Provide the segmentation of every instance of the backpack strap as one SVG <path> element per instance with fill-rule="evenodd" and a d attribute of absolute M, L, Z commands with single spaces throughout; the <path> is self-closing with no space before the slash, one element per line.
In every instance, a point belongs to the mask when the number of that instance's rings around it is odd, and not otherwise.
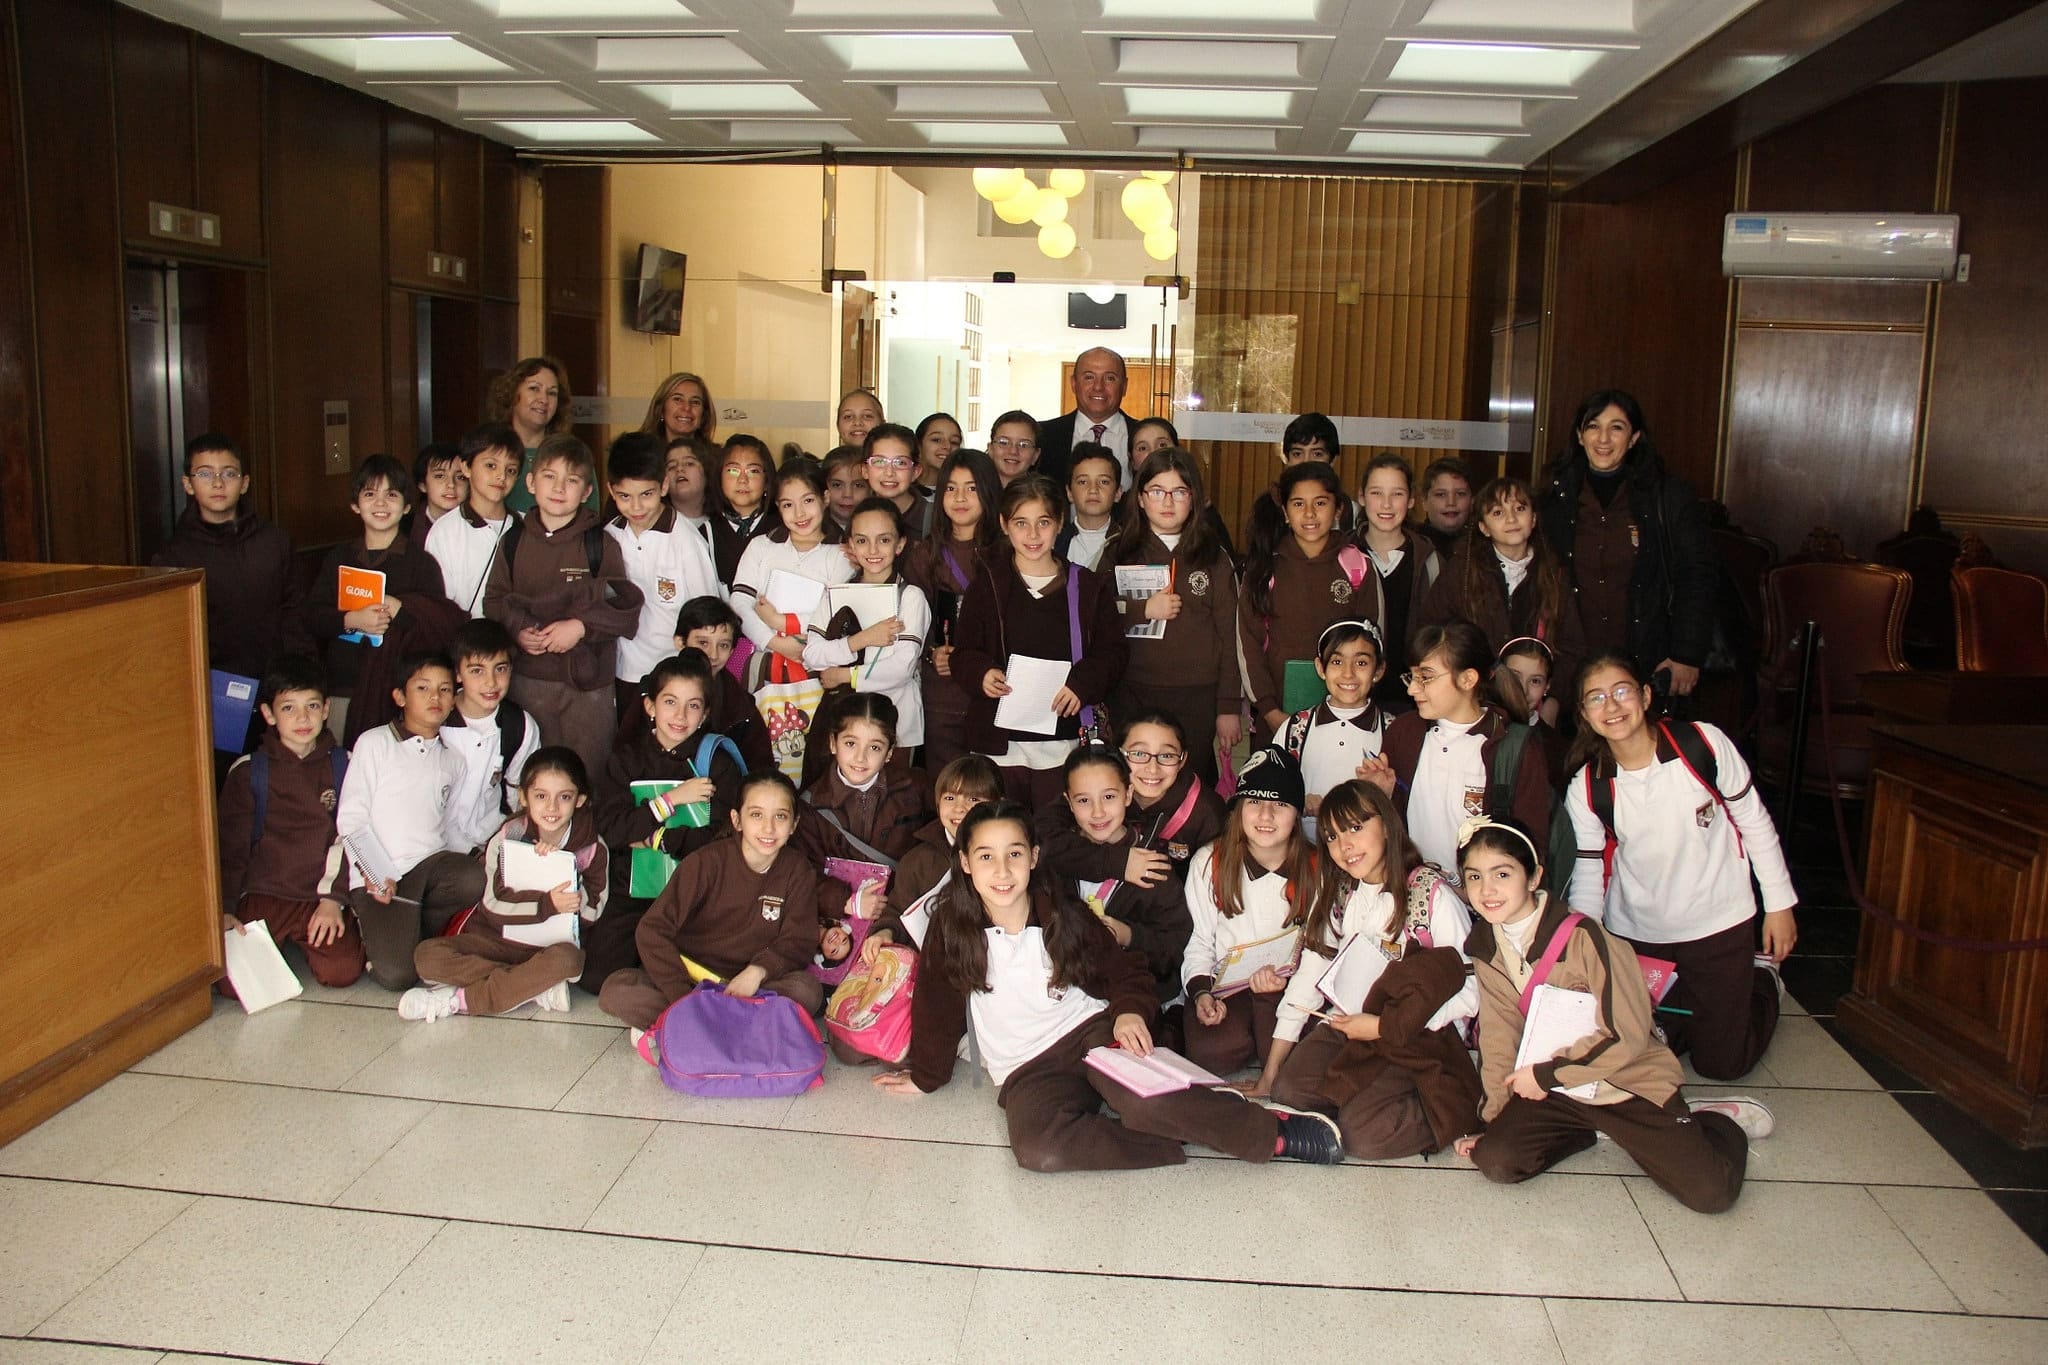
<path fill-rule="evenodd" d="M 1433 895 L 1438 887 L 1447 883 L 1448 879 L 1431 865 L 1423 864 L 1410 873 L 1407 886 L 1405 927 L 1407 935 L 1425 949 L 1434 948 L 1433 935 L 1430 925 Z"/>
<path fill-rule="evenodd" d="M 510 515 L 508 526 L 496 543 L 496 552 L 504 561 L 507 567 L 508 581 L 514 567 L 514 554 L 523 534 L 523 516 L 515 513 Z"/>
<path fill-rule="evenodd" d="M 699 778 L 711 777 L 711 769 L 717 753 L 722 750 L 729 755 L 742 774 L 747 771 L 746 762 L 734 742 L 722 732 L 708 731 L 702 735 L 691 765 Z"/>
<path fill-rule="evenodd" d="M 807 790 L 803 794 L 804 802 L 810 806 L 816 815 L 826 821 L 844 840 L 867 860 L 894 869 L 899 861 L 851 833 L 844 821 L 836 811 L 817 806 L 811 791 Z"/>
<path fill-rule="evenodd" d="M 1168 841 L 1183 828 L 1198 803 L 1201 787 L 1200 782 L 1194 782 L 1178 807 L 1164 826 L 1158 831 L 1157 838 L 1163 841 Z"/>
<path fill-rule="evenodd" d="M 500 757 L 507 770 L 526 738 L 527 719 L 522 709 L 507 698 L 502 699 L 495 716 L 500 738 Z M 499 788 L 500 813 L 508 816 L 512 813 L 510 800 L 505 790 L 504 778 L 514 775 L 501 769 Z"/>
<path fill-rule="evenodd" d="M 1604 844 L 1600 853 L 1603 891 L 1611 879 L 1613 862 L 1618 848 L 1618 842 L 1614 827 L 1614 774 L 1610 771 L 1604 771 L 1605 764 L 1589 762 L 1584 768 L 1586 797 L 1589 808 L 1601 825 L 1604 833 Z M 1597 776 L 1596 767 L 1604 768 Z M 1582 852 L 1581 857 L 1591 856 Z"/>
<path fill-rule="evenodd" d="M 1533 725 L 1521 722 L 1509 722 L 1501 735 L 1488 776 L 1490 818 L 1501 819 L 1512 815 L 1514 794 L 1518 783 L 1520 767 L 1530 738 L 1533 733 Z"/>
<path fill-rule="evenodd" d="M 1561 957 L 1574 930 L 1585 917 L 1574 910 L 1563 919 L 1538 961 L 1533 964 L 1531 975 L 1521 994 L 1520 1011 L 1526 1016 L 1536 987 L 1545 983 L 1553 968 Z"/>
<path fill-rule="evenodd" d="M 1296 713 L 1290 718 L 1284 733 L 1284 748 L 1299 763 L 1305 746 L 1305 741 L 1312 727 L 1314 707 Z"/>
<path fill-rule="evenodd" d="M 250 779 L 252 803 L 252 820 L 250 842 L 252 849 L 260 839 L 267 815 L 269 773 L 270 769 L 269 756 L 260 745 L 249 757 Z"/>
<path fill-rule="evenodd" d="M 1355 545 L 1346 544 L 1340 547 L 1337 554 L 1338 561 L 1355 591 L 1361 586 L 1371 563 L 1367 555 Z"/>
<path fill-rule="evenodd" d="M 1685 722 L 1676 727 L 1667 719 L 1659 719 L 1659 731 L 1697 782 L 1707 789 L 1728 819 L 1730 828 L 1735 834 L 1738 856 L 1747 859 L 1740 830 L 1734 823 L 1728 799 L 1718 787 L 1718 760 L 1704 734 L 1696 722 Z M 1738 798 L 1749 793 L 1754 782 L 1736 794 Z"/>
<path fill-rule="evenodd" d="M 603 559 L 604 543 L 607 535 L 601 523 L 585 529 L 583 541 L 589 574 L 593 580 L 600 578 Z"/>
<path fill-rule="evenodd" d="M 1083 642 L 1079 613 L 1079 567 L 1070 563 L 1067 567 L 1066 593 L 1071 654 L 1075 663 L 1079 663 L 1083 658 Z M 1093 729 L 1095 718 L 1095 708 L 1090 705 L 1083 707 L 1079 714 L 1079 723 L 1084 732 Z"/>

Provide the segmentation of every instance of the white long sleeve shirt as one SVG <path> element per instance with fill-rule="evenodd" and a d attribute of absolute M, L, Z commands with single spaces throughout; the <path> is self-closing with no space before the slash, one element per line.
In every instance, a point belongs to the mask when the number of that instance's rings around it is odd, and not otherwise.
<path fill-rule="evenodd" d="M 1368 991 L 1384 971 L 1406 948 L 1406 901 L 1375 885 L 1357 884 L 1332 919 L 1333 954 L 1326 957 L 1304 942 L 1299 968 L 1290 980 L 1278 1010 L 1274 1031 L 1275 1040 L 1298 1041 L 1313 1010 L 1329 1007 L 1318 984 L 1334 961 L 1355 939 L 1365 935 L 1382 943 L 1393 940 L 1392 957 L 1375 943 L 1361 944 L 1355 951 L 1369 953 L 1364 962 L 1378 965 L 1378 970 L 1360 978 Z M 1471 928 L 1470 911 L 1445 880 L 1432 885 L 1428 917 L 1431 946 L 1454 948 L 1464 960 L 1463 944 Z M 1464 985 L 1432 1015 L 1426 1027 L 1431 1030 L 1475 1017 L 1480 1003 L 1476 979 L 1468 974 Z"/>
<path fill-rule="evenodd" d="M 1767 911 L 1789 909 L 1798 902 L 1776 830 L 1739 751 L 1719 728 L 1703 723 L 1699 727 L 1716 757 L 1719 790 L 1730 795 L 1725 809 L 1678 758 L 1618 772 L 1614 781 L 1615 857 L 1604 891 L 1596 860 L 1583 857 L 1568 891 L 1573 909 L 1603 921 L 1609 930 L 1630 939 L 1652 943 L 1688 943 L 1748 921 L 1755 912 L 1753 876 Z M 1587 799 L 1587 769 L 1575 770 L 1566 784 L 1566 805 L 1580 850 L 1604 849 L 1606 834 Z"/>
<path fill-rule="evenodd" d="M 1224 956 L 1237 946 L 1267 939 L 1284 932 L 1293 904 L 1285 877 L 1248 862 L 1248 869 L 1263 874 L 1245 877 L 1240 894 L 1242 913 L 1225 918 L 1218 908 L 1214 867 L 1216 846 L 1213 842 L 1199 849 L 1190 861 L 1186 882 L 1187 902 L 1194 928 L 1183 957 L 1182 980 L 1184 987 L 1213 977 Z"/>
<path fill-rule="evenodd" d="M 741 620 L 743 632 L 758 648 L 765 648 L 779 631 L 762 620 L 755 610 L 776 568 L 804 576 L 828 586 L 850 582 L 856 573 L 841 544 L 822 542 L 808 551 L 797 550 L 788 540 L 773 534 L 755 537 L 747 543 L 735 570 L 728 602 Z"/>
<path fill-rule="evenodd" d="M 1053 965 L 1044 944 L 1042 928 L 1034 924 L 1014 935 L 992 926 L 987 928 L 987 989 L 973 992 L 968 1003 L 974 1034 L 991 1079 L 999 1086 L 1013 1073 L 1090 1018 L 1106 1009 L 1108 1003 L 1073 985 L 1054 993 L 1052 985 Z"/>
<path fill-rule="evenodd" d="M 365 732 L 356 741 L 337 802 L 337 841 L 367 827 L 403 875 L 444 847 L 444 821 L 450 797 L 465 773 L 463 759 L 438 736 L 429 739 L 403 732 L 396 721 Z M 350 888 L 366 885 L 361 869 L 347 859 Z"/>
<path fill-rule="evenodd" d="M 497 550 L 498 543 L 510 523 L 509 516 L 492 522 L 480 518 L 466 502 L 434 523 L 426 538 L 426 548 L 440 566 L 446 597 L 474 618 L 483 618 L 484 585 Z"/>
<path fill-rule="evenodd" d="M 444 724 L 440 739 L 462 760 L 462 773 L 450 795 L 443 823 L 443 846 L 450 851 L 465 853 L 483 847 L 505 821 L 507 812 L 521 809 L 517 780 L 527 759 L 540 747 L 539 728 L 531 716 L 526 714 L 522 741 L 510 757 L 502 753 L 501 709 L 515 705 L 507 699 L 491 715 L 473 720 L 463 716 L 461 725 Z"/>
<path fill-rule="evenodd" d="M 722 593 L 708 542 L 671 509 L 665 509 L 652 527 L 637 534 L 617 515 L 606 521 L 606 531 L 619 545 L 627 577 L 641 590 L 643 601 L 635 634 L 617 640 L 615 677 L 621 681 L 638 682 L 662 659 L 674 653 L 675 620 L 681 604 L 696 597 Z"/>
<path fill-rule="evenodd" d="M 923 745 L 925 729 L 921 669 L 924 643 L 930 632 L 931 614 L 925 594 L 918 586 L 899 583 L 897 614 L 904 631 L 892 645 L 863 650 L 859 659 L 846 638 L 827 640 L 824 635 L 834 614 L 829 593 L 810 621 L 802 662 L 810 671 L 858 665 L 851 683 L 855 692 L 879 692 L 891 698 L 898 715 L 896 744 L 901 748 Z"/>
<path fill-rule="evenodd" d="M 1457 833 L 1466 820 L 1486 812 L 1488 780 L 1483 754 L 1484 735 L 1477 731 L 1478 720 L 1466 724 L 1438 719 L 1424 737 L 1407 800 L 1406 816 L 1409 834 L 1422 859 L 1449 873 L 1457 869 Z"/>

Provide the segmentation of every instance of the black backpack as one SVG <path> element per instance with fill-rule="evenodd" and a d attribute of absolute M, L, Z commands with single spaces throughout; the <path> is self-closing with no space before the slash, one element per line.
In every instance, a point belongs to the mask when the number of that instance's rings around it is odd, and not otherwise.
<path fill-rule="evenodd" d="M 1496 748 L 1488 775 L 1489 818 L 1497 820 L 1513 815 L 1513 800 L 1523 762 L 1527 756 L 1534 726 L 1525 722 L 1508 722 Z M 1561 901 L 1568 893 L 1578 855 L 1575 831 L 1561 801 L 1552 799 L 1545 857 L 1546 891 Z"/>

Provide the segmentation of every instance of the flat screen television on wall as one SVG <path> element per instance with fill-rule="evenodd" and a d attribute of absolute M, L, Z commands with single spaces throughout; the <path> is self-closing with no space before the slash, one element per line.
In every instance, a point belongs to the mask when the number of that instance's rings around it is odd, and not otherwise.
<path fill-rule="evenodd" d="M 634 329 L 644 332 L 673 335 L 680 335 L 687 256 L 651 244 L 644 244 L 640 247 L 632 311 Z"/>

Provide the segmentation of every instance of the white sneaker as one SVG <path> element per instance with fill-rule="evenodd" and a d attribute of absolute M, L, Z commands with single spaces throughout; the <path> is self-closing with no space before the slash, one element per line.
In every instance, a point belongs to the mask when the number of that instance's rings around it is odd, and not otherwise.
<path fill-rule="evenodd" d="M 458 987 L 444 986 L 417 986 L 403 992 L 396 1007 L 401 1018 L 412 1021 L 433 1022 L 455 1013 Z"/>
<path fill-rule="evenodd" d="M 1721 1114 L 1735 1121 L 1749 1139 L 1754 1141 L 1769 1137 L 1774 1130 L 1774 1117 L 1766 1105 L 1750 1096 L 1727 1096 L 1710 1099 L 1687 1101 L 1692 1113 L 1711 1112 Z"/>
<path fill-rule="evenodd" d="M 567 1012 L 570 1008 L 568 982 L 558 982 L 552 987 L 533 998 L 532 1002 L 542 1011 Z"/>

